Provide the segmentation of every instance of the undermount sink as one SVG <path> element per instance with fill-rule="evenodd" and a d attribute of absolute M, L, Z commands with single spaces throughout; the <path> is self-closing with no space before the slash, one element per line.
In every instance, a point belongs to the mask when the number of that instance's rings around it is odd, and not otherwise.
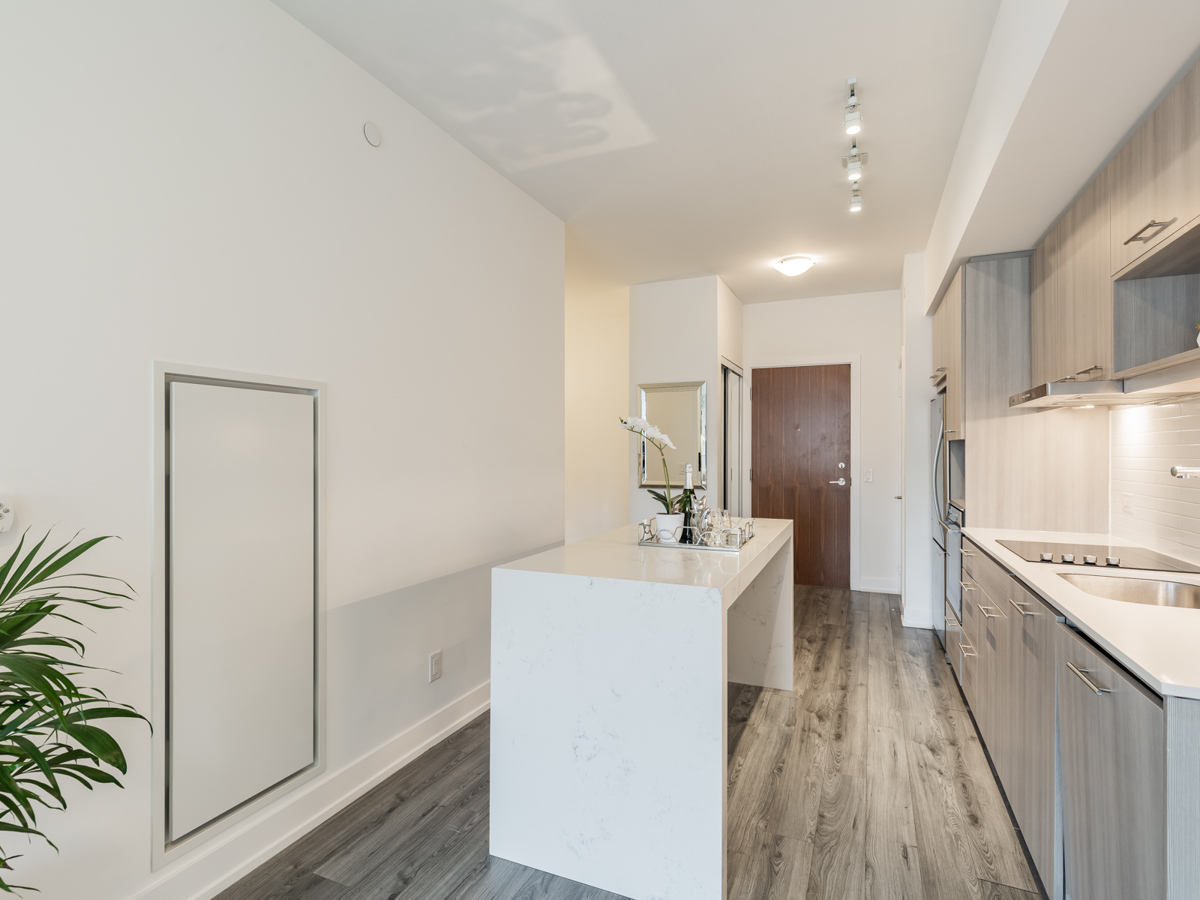
<path fill-rule="evenodd" d="M 1148 578 L 1127 578 L 1085 573 L 1059 573 L 1061 577 L 1084 592 L 1100 597 L 1124 602 L 1163 606 L 1200 609 L 1200 585 Z"/>

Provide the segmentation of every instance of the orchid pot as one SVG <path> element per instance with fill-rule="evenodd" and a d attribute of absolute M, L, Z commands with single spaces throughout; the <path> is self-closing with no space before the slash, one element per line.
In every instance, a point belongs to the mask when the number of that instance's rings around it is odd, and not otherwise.
<path fill-rule="evenodd" d="M 661 543 L 674 543 L 679 542 L 684 524 L 684 517 L 683 513 L 672 514 L 658 513 L 655 517 L 655 531 Z"/>

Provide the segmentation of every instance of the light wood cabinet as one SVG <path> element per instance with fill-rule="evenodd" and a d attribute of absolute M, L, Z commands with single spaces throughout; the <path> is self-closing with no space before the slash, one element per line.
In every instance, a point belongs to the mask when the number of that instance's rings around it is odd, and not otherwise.
<path fill-rule="evenodd" d="M 1110 206 L 1107 174 L 1102 172 L 1064 216 L 1057 228 L 1056 280 L 1061 374 L 1057 377 L 1078 380 L 1111 378 L 1113 374 L 1113 334 L 1112 285 L 1109 260 L 1110 248 Z"/>
<path fill-rule="evenodd" d="M 1056 723 L 1055 660 L 1056 613 L 1011 578 L 1006 642 L 1010 692 L 1007 699 L 1006 794 L 1031 856 L 1050 897 L 1062 896 L 1057 889 L 1059 874 L 1055 850 L 1061 838 L 1061 822 L 1056 810 Z"/>
<path fill-rule="evenodd" d="M 933 317 L 934 384 L 939 385 L 944 381 L 946 396 L 945 412 L 947 440 L 960 440 L 965 438 L 963 374 L 963 273 L 961 267 L 954 277 Z"/>
<path fill-rule="evenodd" d="M 1034 251 L 1030 267 L 1032 383 L 1104 379 L 1113 377 L 1113 292 L 1109 262 L 1109 195 L 1107 174 L 1101 173 Z"/>
<path fill-rule="evenodd" d="M 1161 702 L 1141 685 L 1109 663 L 1098 651 L 1062 624 L 1057 631 L 1058 684 L 1065 850 L 1065 889 L 1074 900 L 1162 900 L 1166 895 L 1165 721 Z"/>
<path fill-rule="evenodd" d="M 1031 354 L 1032 384 L 1036 385 L 1055 381 L 1062 377 L 1067 367 L 1062 360 L 1060 350 L 1063 345 L 1057 302 L 1057 248 L 1058 230 L 1056 226 L 1044 239 L 1033 252 L 1030 262 Z"/>
<path fill-rule="evenodd" d="M 1111 274 L 1117 273 L 1164 242 L 1200 213 L 1200 67 L 1194 67 L 1170 93 L 1117 154 L 1108 168 L 1112 187 L 1111 230 Z"/>

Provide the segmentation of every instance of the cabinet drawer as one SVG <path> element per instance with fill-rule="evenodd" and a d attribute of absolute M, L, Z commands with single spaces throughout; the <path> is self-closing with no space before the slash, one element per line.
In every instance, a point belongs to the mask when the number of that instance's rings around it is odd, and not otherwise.
<path fill-rule="evenodd" d="M 980 605 L 994 605 L 1004 612 L 1009 605 L 1008 601 L 1012 597 L 1013 580 L 1006 570 L 985 554 L 975 545 L 964 538 L 962 551 L 964 576 L 969 575 L 972 582 L 980 587 L 988 596 L 990 600 L 979 599 Z"/>
<path fill-rule="evenodd" d="M 956 679 L 961 683 L 962 655 L 961 657 L 962 627 L 952 607 L 948 601 L 944 601 L 944 614 L 946 641 L 945 641 L 947 660 L 954 673 Z"/>
<path fill-rule="evenodd" d="M 959 682 L 968 705 L 973 711 L 979 708 L 978 681 L 978 654 L 964 632 L 960 636 L 959 661 Z"/>

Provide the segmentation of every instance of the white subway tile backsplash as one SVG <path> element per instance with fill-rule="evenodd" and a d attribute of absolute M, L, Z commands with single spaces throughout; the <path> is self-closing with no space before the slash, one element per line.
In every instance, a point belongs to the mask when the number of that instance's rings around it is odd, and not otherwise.
<path fill-rule="evenodd" d="M 1110 519 L 1112 533 L 1192 562 L 1200 563 L 1200 479 L 1179 480 L 1168 474 L 1172 466 L 1200 466 L 1200 400 L 1161 406 L 1114 409 L 1110 415 Z"/>

